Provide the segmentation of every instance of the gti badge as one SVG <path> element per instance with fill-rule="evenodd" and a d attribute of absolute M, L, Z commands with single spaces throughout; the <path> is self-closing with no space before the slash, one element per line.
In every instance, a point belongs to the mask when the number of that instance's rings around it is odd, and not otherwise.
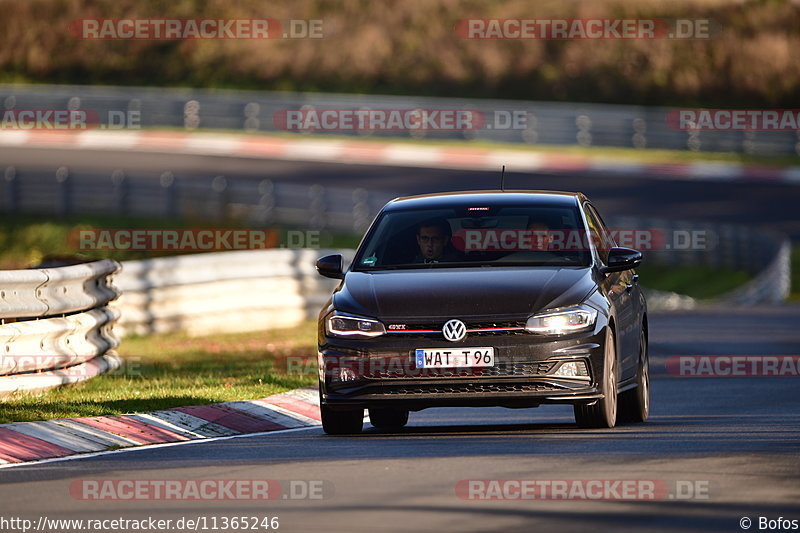
<path fill-rule="evenodd" d="M 452 319 L 445 324 L 442 329 L 445 339 L 454 342 L 460 341 L 465 337 L 467 332 L 465 324 L 461 321 L 456 319 Z"/>

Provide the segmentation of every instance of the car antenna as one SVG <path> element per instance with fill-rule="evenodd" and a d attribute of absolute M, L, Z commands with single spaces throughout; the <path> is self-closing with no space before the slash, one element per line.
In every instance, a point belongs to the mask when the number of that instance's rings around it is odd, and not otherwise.
<path fill-rule="evenodd" d="M 501 173 L 500 188 L 501 192 L 504 192 L 504 177 L 505 165 L 502 165 L 501 169 Z"/>

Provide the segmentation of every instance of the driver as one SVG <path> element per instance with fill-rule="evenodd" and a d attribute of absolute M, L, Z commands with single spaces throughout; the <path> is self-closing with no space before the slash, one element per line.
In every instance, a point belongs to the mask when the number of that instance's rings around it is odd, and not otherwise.
<path fill-rule="evenodd" d="M 451 235 L 451 230 L 450 226 L 446 220 L 440 218 L 427 220 L 418 224 L 417 229 L 416 239 L 419 251 L 414 260 L 415 263 L 433 263 L 455 261 L 456 257 L 454 253 L 449 247 L 449 243 Z"/>

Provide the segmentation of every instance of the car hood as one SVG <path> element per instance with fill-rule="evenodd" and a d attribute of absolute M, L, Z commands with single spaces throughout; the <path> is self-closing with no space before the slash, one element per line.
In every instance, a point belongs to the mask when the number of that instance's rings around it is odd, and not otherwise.
<path fill-rule="evenodd" d="M 443 268 L 394 271 L 348 272 L 340 289 L 333 297 L 334 307 L 340 311 L 384 319 L 403 318 L 438 318 L 530 315 L 547 309 L 581 303 L 595 287 L 590 268 L 562 267 L 486 267 L 482 268 Z"/>

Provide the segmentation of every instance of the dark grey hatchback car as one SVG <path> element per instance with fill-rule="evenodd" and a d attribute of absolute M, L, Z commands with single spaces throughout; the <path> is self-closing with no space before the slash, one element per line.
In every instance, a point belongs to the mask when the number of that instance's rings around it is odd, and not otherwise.
<path fill-rule="evenodd" d="M 360 433 L 366 408 L 373 426 L 392 430 L 406 425 L 410 411 L 441 406 L 474 406 L 534 407 L 546 403 L 572 403 L 577 423 L 583 427 L 613 427 L 619 422 L 645 422 L 649 409 L 648 333 L 646 302 L 634 270 L 641 262 L 641 252 L 616 246 L 600 215 L 583 194 L 545 191 L 475 191 L 407 197 L 393 200 L 380 211 L 361 243 L 350 266 L 345 270 L 341 254 L 319 258 L 316 267 L 321 275 L 342 280 L 318 317 L 319 384 L 323 429 L 330 434 Z"/>

